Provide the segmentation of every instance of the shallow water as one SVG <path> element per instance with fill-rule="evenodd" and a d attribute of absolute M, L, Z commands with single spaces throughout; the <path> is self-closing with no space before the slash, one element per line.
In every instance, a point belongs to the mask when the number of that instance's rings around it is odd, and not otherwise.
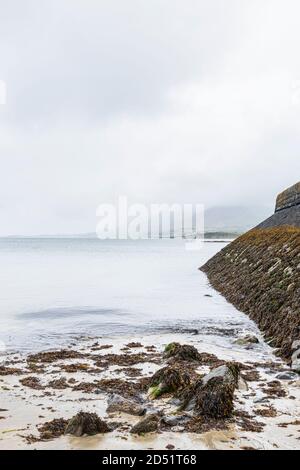
<path fill-rule="evenodd" d="M 192 329 L 209 342 L 224 343 L 243 330 L 257 331 L 255 326 L 245 315 L 238 311 L 208 285 L 207 277 L 197 268 L 226 245 L 222 242 L 205 243 L 200 251 L 187 251 L 183 240 L 176 240 L 102 241 L 95 239 L 0 239 L 0 282 L 1 288 L 0 311 L 0 340 L 4 342 L 6 350 L 34 350 L 60 346 L 81 335 L 111 335 L 145 334 L 160 331 L 174 331 Z"/>

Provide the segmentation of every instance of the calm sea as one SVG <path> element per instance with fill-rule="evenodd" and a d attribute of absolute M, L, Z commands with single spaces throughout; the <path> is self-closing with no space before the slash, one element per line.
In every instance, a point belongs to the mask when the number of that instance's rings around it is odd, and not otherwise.
<path fill-rule="evenodd" d="M 7 350 L 34 350 L 60 346 L 81 335 L 106 336 L 136 334 L 144 335 L 158 331 L 175 331 L 195 329 L 202 335 L 209 335 L 212 340 L 219 341 L 218 330 L 223 329 L 256 329 L 248 317 L 239 312 L 209 286 L 206 276 L 197 269 L 226 244 L 220 242 L 204 243 L 201 251 L 186 251 L 184 241 L 176 239 L 125 241 L 102 241 L 95 239 L 0 239 L 0 339 Z"/>

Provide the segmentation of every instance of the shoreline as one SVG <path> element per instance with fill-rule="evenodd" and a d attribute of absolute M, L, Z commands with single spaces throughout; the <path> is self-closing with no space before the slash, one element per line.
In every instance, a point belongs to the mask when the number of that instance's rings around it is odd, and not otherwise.
<path fill-rule="evenodd" d="M 238 346 L 233 344 L 231 348 L 226 348 L 207 342 L 200 336 L 187 333 L 169 333 L 138 337 L 84 338 L 65 349 L 72 358 L 64 359 L 58 352 L 50 362 L 43 361 L 44 355 L 35 355 L 33 362 L 18 354 L 8 354 L 3 367 L 14 369 L 7 375 L 0 374 L 1 399 L 0 424 L 0 449 L 164 449 L 169 445 L 179 449 L 241 449 L 245 448 L 262 449 L 294 449 L 299 447 L 300 425 L 296 417 L 300 415 L 300 402 L 299 377 L 289 380 L 278 380 L 278 374 L 291 372 L 286 364 L 274 356 L 273 351 L 269 348 L 261 356 L 258 345 Z M 195 346 L 199 352 L 207 355 L 207 360 L 195 368 L 195 374 L 206 374 L 221 361 L 237 361 L 245 367 L 242 374 L 248 384 L 235 392 L 233 419 L 218 423 L 217 429 L 212 426 L 208 430 L 190 433 L 178 426 L 139 436 L 130 433 L 131 427 L 139 421 L 140 417 L 122 413 L 107 414 L 107 399 L 111 393 L 120 393 L 124 396 L 138 394 L 148 407 L 166 415 L 175 412 L 170 395 L 151 401 L 147 400 L 146 388 L 137 384 L 146 384 L 155 371 L 166 365 L 162 353 L 166 344 L 174 341 Z M 51 439 L 40 440 L 39 428 L 46 422 L 59 418 L 69 419 L 81 410 L 95 412 L 115 429 L 110 433 L 79 437 L 63 436 Z M 278 385 L 269 386 L 275 381 Z"/>

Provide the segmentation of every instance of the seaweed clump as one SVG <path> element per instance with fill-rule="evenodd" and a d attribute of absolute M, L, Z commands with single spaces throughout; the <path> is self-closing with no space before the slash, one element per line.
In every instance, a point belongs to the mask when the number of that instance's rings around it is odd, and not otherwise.
<path fill-rule="evenodd" d="M 20 379 L 20 383 L 23 385 L 32 389 L 39 390 L 44 390 L 45 388 L 40 382 L 40 381 L 37 377 L 31 376 L 29 376 L 22 379 Z"/>
<path fill-rule="evenodd" d="M 239 377 L 239 366 L 234 363 L 228 363 L 213 370 L 208 374 L 195 382 L 190 386 L 184 389 L 179 396 L 181 403 L 180 410 L 186 409 L 193 412 L 197 415 L 223 419 L 228 418 L 232 415 L 234 408 L 234 393 L 238 385 Z"/>
<path fill-rule="evenodd" d="M 80 353 L 79 351 L 71 350 L 66 350 L 62 349 L 64 350 L 52 351 L 47 351 L 29 355 L 27 359 L 28 363 L 37 363 L 35 362 L 50 363 L 55 362 L 60 360 L 73 359 L 78 359 L 84 357 L 84 354 Z"/>
<path fill-rule="evenodd" d="M 60 437 L 64 434 L 66 427 L 68 423 L 68 420 L 62 418 L 58 418 L 51 421 L 47 422 L 40 426 L 39 427 L 38 429 L 40 433 L 40 439 L 35 439 L 38 440 L 49 440 Z"/>
<path fill-rule="evenodd" d="M 225 418 L 230 417 L 234 408 L 233 404 L 233 400 L 234 390 L 233 386 L 229 384 L 224 384 L 222 377 L 215 377 L 210 380 L 205 386 L 199 388 L 197 392 L 195 409 L 198 414 L 212 417 L 217 418 Z"/>
<path fill-rule="evenodd" d="M 101 433 L 105 433 L 110 432 L 109 426 L 101 419 L 99 417 L 96 413 L 81 412 L 76 415 L 72 418 L 71 418 L 66 427 L 64 433 L 73 435 L 79 437 L 85 434 L 90 435 L 95 435 Z"/>
<path fill-rule="evenodd" d="M 200 355 L 198 351 L 194 346 L 188 345 L 180 345 L 182 344 L 176 342 L 172 342 L 165 347 L 164 356 L 167 358 L 173 357 L 179 360 L 190 361 L 199 361 L 200 359 Z"/>
<path fill-rule="evenodd" d="M 151 399 L 155 399 L 164 394 L 174 392 L 190 384 L 190 377 L 188 373 L 182 372 L 178 369 L 174 367 L 168 366 L 158 370 L 151 379 L 148 394 Z"/>

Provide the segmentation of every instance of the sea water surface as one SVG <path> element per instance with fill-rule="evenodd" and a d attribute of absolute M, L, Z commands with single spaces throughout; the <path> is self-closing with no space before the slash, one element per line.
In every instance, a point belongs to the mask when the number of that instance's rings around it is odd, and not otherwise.
<path fill-rule="evenodd" d="M 66 344 L 82 335 L 97 336 L 106 336 L 138 334 L 142 336 L 150 333 L 192 330 L 192 332 L 209 337 L 209 341 L 222 342 L 234 332 L 246 330 L 258 331 L 246 315 L 238 311 L 210 287 L 206 277 L 198 268 L 226 244 L 223 242 L 206 242 L 199 251 L 186 251 L 184 240 L 176 239 L 148 240 L 121 240 L 102 241 L 97 239 L 63 238 L 22 238 L 0 239 L 0 338 L 2 349 L 28 351 L 54 348 Z"/>

